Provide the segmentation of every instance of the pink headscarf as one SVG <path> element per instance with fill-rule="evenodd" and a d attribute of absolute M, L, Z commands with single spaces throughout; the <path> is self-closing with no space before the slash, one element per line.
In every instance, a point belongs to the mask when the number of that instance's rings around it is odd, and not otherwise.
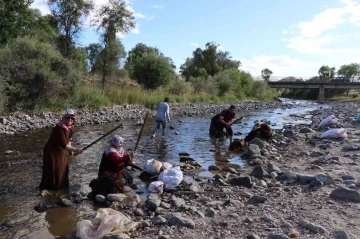
<path fill-rule="evenodd" d="M 123 156 L 125 152 L 125 151 L 123 147 L 120 147 L 120 143 L 123 142 L 124 142 L 124 140 L 121 136 L 117 135 L 113 135 L 110 140 L 110 144 L 105 150 L 105 154 L 107 155 L 112 152 L 114 152 L 118 153 L 120 157 L 124 157 Z"/>
<path fill-rule="evenodd" d="M 67 109 L 65 112 L 65 113 L 62 118 L 63 119 L 59 121 L 57 125 L 63 128 L 67 131 L 73 127 L 75 123 L 75 119 L 76 119 L 74 110 L 70 109 Z M 71 117 L 74 118 L 73 124 L 72 125 L 68 125 L 67 121 L 66 120 L 67 117 Z"/>

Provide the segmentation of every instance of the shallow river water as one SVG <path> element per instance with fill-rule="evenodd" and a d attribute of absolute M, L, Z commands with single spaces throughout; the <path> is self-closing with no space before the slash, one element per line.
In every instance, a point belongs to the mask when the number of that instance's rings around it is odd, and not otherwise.
<path fill-rule="evenodd" d="M 34 210 L 35 205 L 45 200 L 50 201 L 64 194 L 64 192 L 55 192 L 56 196 L 52 198 L 41 198 L 38 186 L 41 179 L 42 149 L 52 129 L 39 129 L 19 135 L 0 135 L 0 197 L 0 234 L 0 238 L 63 238 L 67 235 L 76 232 L 76 223 L 88 214 L 102 206 L 89 200 L 85 200 L 78 204 L 68 207 L 58 207 L 50 209 L 43 213 L 39 213 Z M 154 158 L 164 162 L 177 163 L 179 159 L 179 152 L 188 152 L 194 159 L 203 164 L 203 169 L 199 176 L 204 178 L 212 177 L 212 173 L 207 170 L 208 166 L 214 164 L 224 164 L 220 159 L 225 158 L 230 159 L 231 163 L 246 166 L 240 156 L 227 151 L 228 141 L 220 142 L 221 154 L 215 154 L 213 144 L 208 136 L 208 129 L 211 116 L 178 118 L 173 116 L 170 125 L 175 126 L 174 130 L 167 129 L 165 140 L 161 138 L 159 132 L 156 139 L 150 139 L 154 126 L 154 121 L 149 119 L 144 130 L 137 153 L 136 160 L 138 165 L 143 165 L 146 160 Z M 238 111 L 237 116 L 244 115 L 244 120 L 233 126 L 233 131 L 239 135 L 233 138 L 243 138 L 253 127 L 254 121 L 266 119 L 271 122 L 272 128 L 280 129 L 286 124 L 310 123 L 306 112 L 328 106 L 306 101 L 286 101 L 293 103 L 293 107 L 243 113 Z M 81 154 L 70 160 L 70 192 L 74 191 L 86 193 L 90 191 L 89 182 L 96 177 L 103 149 L 107 146 L 107 136 L 105 138 L 85 151 Z M 120 123 L 115 121 L 114 123 L 76 128 L 73 145 L 79 147 L 83 147 L 94 141 Z M 124 129 L 119 129 L 115 132 L 125 138 L 125 149 L 133 149 L 141 127 L 137 126 L 133 121 L 123 121 Z M 145 198 L 146 192 L 146 185 L 136 178 L 139 188 L 137 192 L 143 192 L 140 197 Z M 304 115 L 303 120 L 294 121 L 289 115 L 300 114 Z M 8 150 L 14 151 L 13 155 L 3 153 Z M 175 134 L 176 130 L 180 134 Z"/>

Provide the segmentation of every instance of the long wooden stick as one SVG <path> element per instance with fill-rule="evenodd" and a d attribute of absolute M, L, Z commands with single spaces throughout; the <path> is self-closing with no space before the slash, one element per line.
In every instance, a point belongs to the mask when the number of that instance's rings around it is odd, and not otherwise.
<path fill-rule="evenodd" d="M 83 148 L 82 150 L 85 150 L 101 140 L 102 139 L 110 134 L 119 128 L 123 126 L 121 123 L 120 125 L 116 127 L 107 133 L 96 140 Z"/>
<path fill-rule="evenodd" d="M 146 123 L 146 122 L 149 112 L 147 112 L 143 123 L 142 127 L 138 136 L 137 141 L 135 147 L 133 151 L 136 151 L 138 147 L 140 140 L 141 137 L 143 132 L 144 127 Z"/>

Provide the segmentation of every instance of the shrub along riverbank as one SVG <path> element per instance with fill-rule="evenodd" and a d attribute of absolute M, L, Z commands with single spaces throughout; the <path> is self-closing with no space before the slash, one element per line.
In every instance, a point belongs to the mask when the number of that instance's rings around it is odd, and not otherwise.
<path fill-rule="evenodd" d="M 238 91 L 240 97 L 238 97 L 232 92 L 220 96 L 216 94 L 212 94 L 206 91 L 205 87 L 196 93 L 191 83 L 178 80 L 173 82 L 169 87 L 161 87 L 154 90 L 146 90 L 141 85 L 137 85 L 130 81 L 126 81 L 122 83 L 110 85 L 103 89 L 95 83 L 84 82 L 80 85 L 78 90 L 68 96 L 56 97 L 50 99 L 42 104 L 40 104 L 33 110 L 38 111 L 54 111 L 61 110 L 68 107 L 95 109 L 117 105 L 129 104 L 142 105 L 153 108 L 166 97 L 170 97 L 172 103 L 198 103 L 221 102 L 237 102 L 245 100 L 266 101 L 274 99 L 277 95 L 276 91 L 268 87 L 264 81 L 254 81 L 250 91 L 247 95 L 242 92 Z"/>

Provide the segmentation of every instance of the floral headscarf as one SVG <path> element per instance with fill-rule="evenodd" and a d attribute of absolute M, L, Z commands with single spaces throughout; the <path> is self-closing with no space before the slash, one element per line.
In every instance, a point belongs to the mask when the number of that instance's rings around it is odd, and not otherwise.
<path fill-rule="evenodd" d="M 64 114 L 62 118 L 57 125 L 58 125 L 63 128 L 67 131 L 73 127 L 75 123 L 75 119 L 76 119 L 74 110 L 72 109 L 67 109 Z M 67 117 L 70 117 L 74 119 L 73 122 L 73 124 L 69 125 L 68 124 L 66 120 Z"/>
<path fill-rule="evenodd" d="M 123 147 L 120 147 L 120 143 L 123 142 L 124 142 L 124 140 L 121 136 L 117 135 L 113 135 L 110 140 L 110 144 L 108 148 L 105 151 L 106 154 L 116 151 L 119 155 L 121 157 L 123 157 L 125 151 Z"/>

